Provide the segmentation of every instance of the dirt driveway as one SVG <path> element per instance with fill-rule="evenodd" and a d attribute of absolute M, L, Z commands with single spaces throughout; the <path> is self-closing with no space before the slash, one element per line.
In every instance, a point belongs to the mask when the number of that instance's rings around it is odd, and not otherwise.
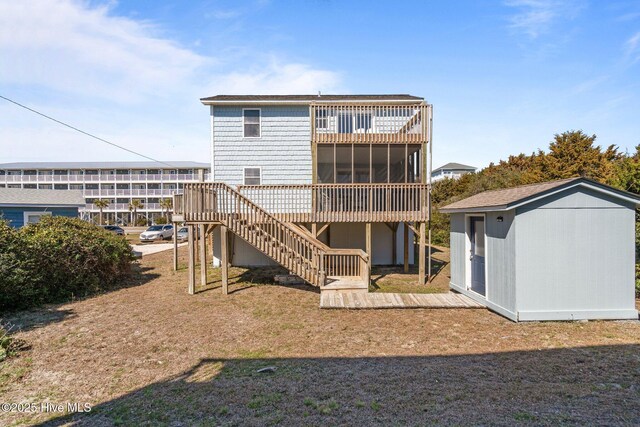
<path fill-rule="evenodd" d="M 31 349 L 0 364 L 0 401 L 36 403 L 38 409 L 29 413 L 0 413 L 0 426 L 44 423 L 51 425 L 294 425 L 555 424 L 640 424 L 640 324 L 633 322 L 542 323 L 516 324 L 486 310 L 447 309 L 323 311 L 318 308 L 319 294 L 308 286 L 287 287 L 261 284 L 270 275 L 232 268 L 231 295 L 221 296 L 217 270 L 211 277 L 211 289 L 192 296 L 186 295 L 186 271 L 172 272 L 170 251 L 143 257 L 139 275 L 128 288 L 76 302 L 20 313 L 5 319 L 23 327 L 18 336 L 31 344 Z M 65 405 L 70 402 L 90 403 L 91 412 L 70 414 L 42 411 L 42 402 Z M 268 366 L 270 372 L 256 372 Z"/>

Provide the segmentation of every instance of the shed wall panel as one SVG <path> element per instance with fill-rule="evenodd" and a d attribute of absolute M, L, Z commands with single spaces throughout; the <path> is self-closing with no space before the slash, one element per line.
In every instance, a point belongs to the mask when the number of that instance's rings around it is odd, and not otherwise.
<path fill-rule="evenodd" d="M 546 200 L 529 205 L 518 211 L 516 222 L 516 233 L 518 237 L 516 244 L 517 308 L 518 312 L 563 312 L 563 318 L 572 318 L 572 312 L 576 313 L 575 318 L 582 318 L 587 312 L 626 310 L 634 310 L 634 266 L 635 260 L 634 231 L 635 215 L 634 210 L 625 207 L 609 208 L 602 207 L 588 208 L 578 202 L 586 202 L 585 197 L 592 197 L 587 194 L 575 194 L 573 207 L 565 200 Z M 601 201 L 588 201 L 589 205 L 609 201 L 605 198 Z"/>
<path fill-rule="evenodd" d="M 516 296 L 516 269 L 515 226 L 514 221 L 516 213 L 512 210 L 507 212 L 490 212 L 486 214 L 485 221 L 486 243 L 486 258 L 487 282 L 486 286 L 487 294 L 487 299 L 495 304 L 512 312 L 515 310 Z M 502 217 L 502 221 L 498 223 L 498 217 Z"/>
<path fill-rule="evenodd" d="M 450 246 L 451 268 L 451 283 L 463 288 L 466 288 L 465 270 L 466 262 L 466 251 L 465 247 L 466 243 L 465 215 L 461 213 L 455 213 L 450 215 Z"/>

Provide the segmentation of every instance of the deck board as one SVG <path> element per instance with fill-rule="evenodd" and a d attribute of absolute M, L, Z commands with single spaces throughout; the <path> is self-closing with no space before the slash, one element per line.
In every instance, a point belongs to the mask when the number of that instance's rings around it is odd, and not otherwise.
<path fill-rule="evenodd" d="M 343 291 L 345 292 L 323 293 L 321 297 L 320 307 L 330 309 L 364 309 L 387 308 L 485 308 L 481 304 L 463 295 L 457 294 L 452 292 L 439 294 L 411 294 L 389 293 L 368 293 Z"/>

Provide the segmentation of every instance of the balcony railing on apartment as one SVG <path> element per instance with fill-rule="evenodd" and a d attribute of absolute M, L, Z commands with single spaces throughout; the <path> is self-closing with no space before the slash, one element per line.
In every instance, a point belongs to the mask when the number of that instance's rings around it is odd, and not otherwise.
<path fill-rule="evenodd" d="M 149 181 L 168 181 L 172 182 L 195 181 L 199 180 L 199 174 L 125 174 L 121 175 L 117 174 L 106 174 L 90 175 L 0 175 L 0 182 L 17 183 L 23 182 L 33 183 L 40 182 L 44 183 L 55 182 L 65 182 L 76 183 L 101 181 L 112 182 L 126 182 Z"/>
<path fill-rule="evenodd" d="M 320 184 L 239 186 L 238 190 L 242 195 L 280 220 L 286 222 L 382 222 L 427 221 L 429 213 L 427 208 L 428 188 L 427 184 Z M 205 218 L 207 213 L 216 212 L 215 199 L 206 192 L 211 190 L 204 184 L 190 184 L 190 191 L 202 192 L 203 200 L 212 200 L 213 205 L 199 204 L 201 212 L 191 212 L 189 208 L 182 204 L 182 197 L 178 195 L 174 196 L 174 212 L 187 218 Z"/>
<path fill-rule="evenodd" d="M 346 104 L 330 104 L 319 103 L 311 105 L 311 114 L 312 142 L 317 143 L 423 143 L 428 142 L 431 111 L 429 106 L 423 103 L 396 105 Z"/>
<path fill-rule="evenodd" d="M 111 212 L 118 211 L 120 212 L 129 211 L 129 203 L 110 203 L 107 207 L 103 208 L 103 212 Z M 141 207 L 137 209 L 138 212 L 155 211 L 159 211 L 166 210 L 158 203 L 146 203 Z M 84 210 L 89 211 L 94 211 L 98 212 L 100 209 L 93 204 L 89 203 L 85 206 Z"/>
<path fill-rule="evenodd" d="M 94 197 L 117 196 L 171 196 L 179 190 L 173 189 L 100 189 L 102 190 L 94 189 L 89 190 L 84 190 L 84 197 Z"/>

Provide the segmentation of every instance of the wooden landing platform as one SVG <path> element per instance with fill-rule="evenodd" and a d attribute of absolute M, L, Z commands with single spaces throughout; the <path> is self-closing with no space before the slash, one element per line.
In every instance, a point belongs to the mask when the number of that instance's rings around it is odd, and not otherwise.
<path fill-rule="evenodd" d="M 429 294 L 373 293 L 351 292 L 335 292 L 331 293 L 322 293 L 321 296 L 320 308 L 333 309 L 369 309 L 392 308 L 485 308 L 484 306 L 463 295 L 455 293 Z"/>

